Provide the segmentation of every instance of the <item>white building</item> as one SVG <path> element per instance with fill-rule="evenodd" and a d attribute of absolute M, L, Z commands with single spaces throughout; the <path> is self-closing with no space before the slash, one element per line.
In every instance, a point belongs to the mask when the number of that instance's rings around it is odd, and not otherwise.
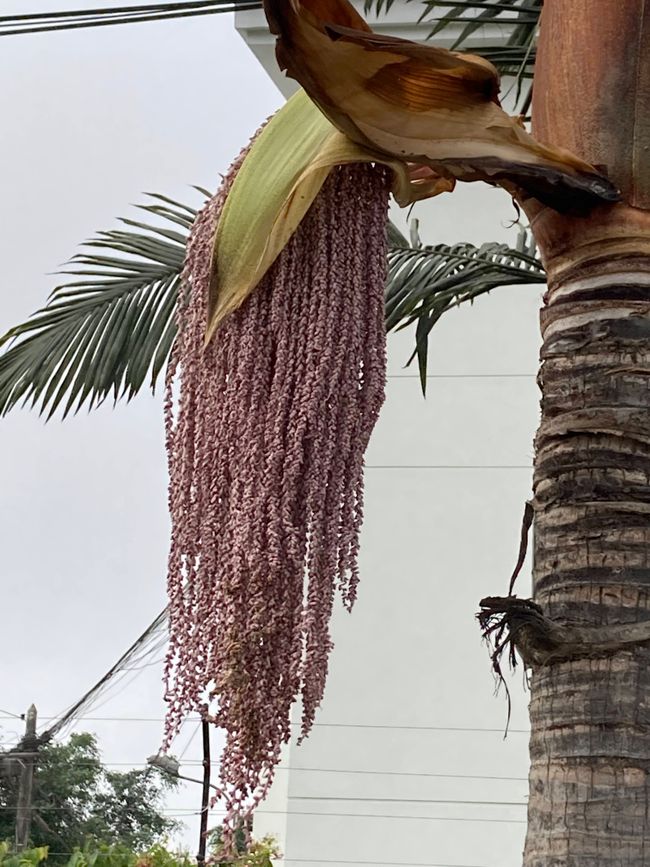
<path fill-rule="evenodd" d="M 527 700 L 520 673 L 514 677 L 511 734 L 503 741 L 507 709 L 503 693 L 495 699 L 489 659 L 474 618 L 481 596 L 504 594 L 516 559 L 524 503 L 530 496 L 533 437 L 538 417 L 538 312 L 542 291 L 540 286 L 503 288 L 443 317 L 431 337 L 427 399 L 423 400 L 415 367 L 403 368 L 413 346 L 412 334 L 389 335 L 389 382 L 387 400 L 367 456 L 366 515 L 362 541 L 360 594 L 351 617 L 339 608 L 334 623 L 335 643 L 326 695 L 313 732 L 303 746 L 290 745 L 272 792 L 256 818 L 256 837 L 271 831 L 280 840 L 286 867 L 365 865 L 406 867 L 515 867 L 521 863 L 527 789 Z M 515 242 L 514 211 L 506 193 L 475 183 L 418 207 L 422 238 L 428 243 L 497 240 Z M 235 26 L 285 95 L 294 85 L 276 70 L 272 42 L 260 12 L 239 12 Z M 426 37 L 429 26 L 415 24 L 418 5 L 396 0 L 389 14 L 376 28 L 414 39 Z M 528 593 L 529 573 L 522 573 L 518 594 Z M 405 226 L 405 215 L 397 212 L 393 218 Z"/>

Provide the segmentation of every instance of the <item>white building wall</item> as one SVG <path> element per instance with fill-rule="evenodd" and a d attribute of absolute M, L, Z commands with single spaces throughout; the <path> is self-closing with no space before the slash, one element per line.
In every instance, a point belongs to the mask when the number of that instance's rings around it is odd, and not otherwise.
<path fill-rule="evenodd" d="M 352 615 L 338 608 L 334 621 L 334 644 L 326 696 L 311 736 L 300 746 L 291 743 L 270 796 L 256 817 L 256 835 L 273 832 L 281 843 L 286 867 L 342 867 L 354 864 L 435 867 L 516 867 L 521 863 L 527 788 L 527 702 L 520 671 L 511 682 L 513 706 L 510 735 L 503 739 L 507 708 L 504 694 L 495 697 L 489 659 L 474 616 L 481 596 L 505 593 L 517 554 L 524 502 L 530 497 L 532 442 L 538 418 L 538 393 L 535 381 L 539 348 L 538 315 L 543 286 L 502 288 L 446 315 L 431 333 L 427 399 L 422 398 L 416 367 L 404 368 L 413 346 L 412 333 L 390 334 L 388 397 L 367 455 L 366 512 L 361 551 L 362 586 Z M 515 240 L 517 232 L 507 226 L 517 217 L 506 194 L 477 184 L 419 206 L 415 213 L 425 242 Z M 259 20 L 245 12 L 246 35 L 263 61 L 271 65 L 270 45 Z M 392 10 L 392 28 L 412 35 L 416 5 L 397 1 Z M 528 594 L 529 573 L 523 572 L 517 592 Z M 396 212 L 394 219 L 405 227 L 405 214 Z"/>

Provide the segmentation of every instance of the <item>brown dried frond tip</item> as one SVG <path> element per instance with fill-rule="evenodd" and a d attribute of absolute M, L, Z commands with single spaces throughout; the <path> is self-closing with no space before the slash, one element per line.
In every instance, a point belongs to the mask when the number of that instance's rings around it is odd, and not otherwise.
<path fill-rule="evenodd" d="M 281 68 L 298 81 L 332 123 L 354 141 L 370 149 L 431 168 L 441 176 L 462 181 L 480 180 L 500 185 L 521 199 L 532 196 L 559 211 L 584 211 L 599 203 L 616 201 L 621 197 L 613 184 L 596 169 L 562 148 L 541 144 L 525 131 L 519 119 L 504 112 L 498 100 L 499 80 L 496 68 L 483 58 L 373 33 L 347 0 L 263 0 L 270 29 L 277 37 L 276 53 Z"/>

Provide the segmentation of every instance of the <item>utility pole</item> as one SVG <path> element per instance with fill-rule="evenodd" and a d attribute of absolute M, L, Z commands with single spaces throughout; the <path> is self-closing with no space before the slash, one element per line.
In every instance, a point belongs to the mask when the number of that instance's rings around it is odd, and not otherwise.
<path fill-rule="evenodd" d="M 211 764 L 210 759 L 210 732 L 208 720 L 203 719 L 202 724 L 203 760 L 203 784 L 201 814 L 199 847 L 197 855 L 197 863 L 198 867 L 205 867 L 208 817 L 211 784 L 210 783 Z"/>
<path fill-rule="evenodd" d="M 210 729 L 208 720 L 203 718 L 201 723 L 203 755 L 203 779 L 200 780 L 180 774 L 180 764 L 178 760 L 170 756 L 159 754 L 150 756 L 147 760 L 148 764 L 160 770 L 171 777 L 196 783 L 202 784 L 202 794 L 200 820 L 199 845 L 196 858 L 198 867 L 205 867 L 207 842 L 209 805 L 210 805 L 210 788 L 218 789 L 211 784 Z"/>
<path fill-rule="evenodd" d="M 33 806 L 32 801 L 34 770 L 36 762 L 38 742 L 36 731 L 37 711 L 33 703 L 28 710 L 25 719 L 26 725 L 25 734 L 21 742 L 21 755 L 20 760 L 21 766 L 16 814 L 16 822 L 15 843 L 17 852 L 23 851 L 29 844 Z"/>

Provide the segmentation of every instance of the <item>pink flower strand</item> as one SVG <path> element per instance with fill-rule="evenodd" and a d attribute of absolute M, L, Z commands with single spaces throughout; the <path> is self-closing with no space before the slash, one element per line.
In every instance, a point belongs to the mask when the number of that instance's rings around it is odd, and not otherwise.
<path fill-rule="evenodd" d="M 334 169 L 288 246 L 246 302 L 223 322 L 207 349 L 204 345 L 212 246 L 217 220 L 246 152 L 242 153 L 225 177 L 219 191 L 198 215 L 191 234 L 184 273 L 186 294 L 178 308 L 179 334 L 168 374 L 165 413 L 170 480 L 169 499 L 172 527 L 168 580 L 170 640 L 165 673 L 167 702 L 166 747 L 189 712 L 205 713 L 206 701 L 218 703 L 212 721 L 225 730 L 226 742 L 220 769 L 220 792 L 226 803 L 225 841 L 268 791 L 282 746 L 291 736 L 290 710 L 298 697 L 303 703 L 302 735 L 308 734 L 324 692 L 331 642 L 329 623 L 336 589 L 349 609 L 355 600 L 358 578 L 357 558 L 363 507 L 363 457 L 384 398 L 385 374 L 384 286 L 386 273 L 387 176 L 383 169 L 363 164 Z M 177 407 L 173 395 L 177 377 L 181 381 Z"/>

